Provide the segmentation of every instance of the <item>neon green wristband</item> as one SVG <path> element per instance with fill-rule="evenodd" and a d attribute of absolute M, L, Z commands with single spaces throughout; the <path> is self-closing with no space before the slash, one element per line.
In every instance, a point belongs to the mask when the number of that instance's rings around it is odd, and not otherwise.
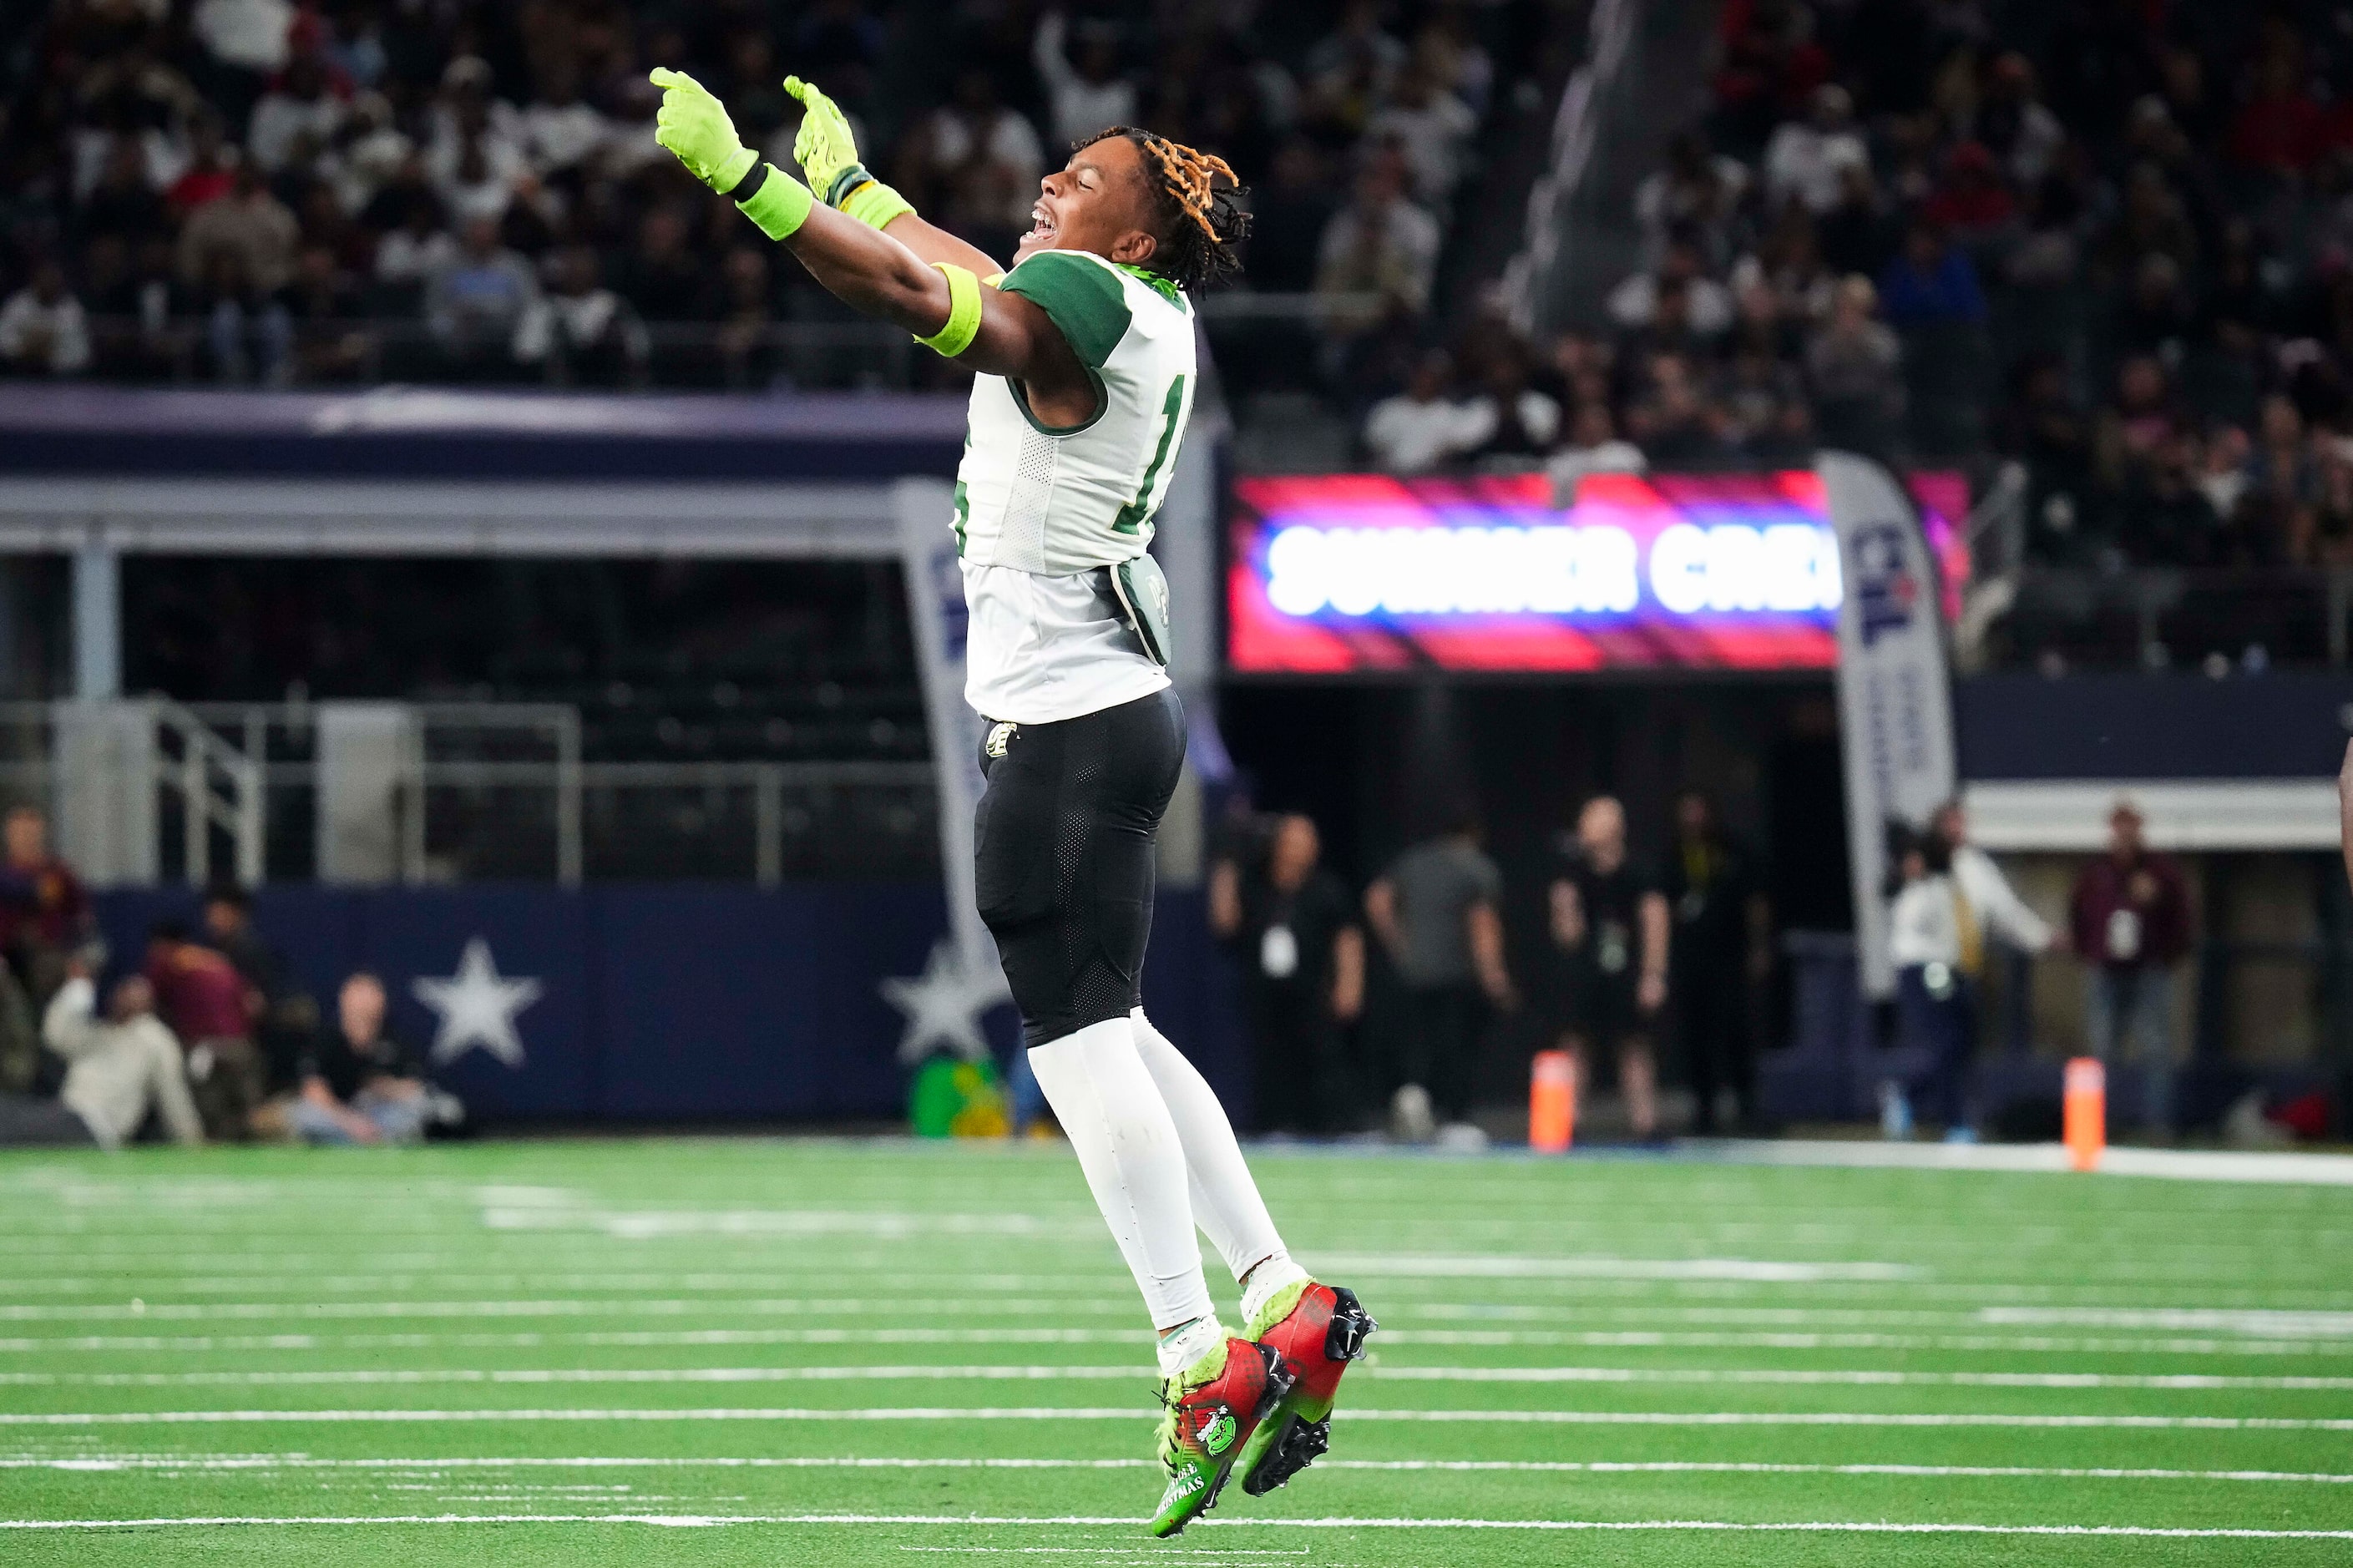
<path fill-rule="evenodd" d="M 931 264 L 942 272 L 949 284 L 952 307 L 947 321 L 938 331 L 929 336 L 917 335 L 915 341 L 947 358 L 955 358 L 969 347 L 976 336 L 983 312 L 978 279 L 967 268 L 949 263 L 935 262 Z"/>
<path fill-rule="evenodd" d="M 881 231 L 899 216 L 914 212 L 913 205 L 893 188 L 879 181 L 870 179 L 846 195 L 838 206 L 845 215 Z"/>
<path fill-rule="evenodd" d="M 764 169 L 765 178 L 750 197 L 737 203 L 739 209 L 773 240 L 783 241 L 803 225 L 815 202 L 809 190 L 797 180 L 769 164 Z"/>

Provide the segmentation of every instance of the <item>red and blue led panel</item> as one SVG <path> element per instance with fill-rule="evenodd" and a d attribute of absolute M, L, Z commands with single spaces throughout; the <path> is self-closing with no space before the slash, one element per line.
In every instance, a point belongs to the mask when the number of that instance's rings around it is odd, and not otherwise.
<path fill-rule="evenodd" d="M 1228 668 L 1238 673 L 1339 674 L 1434 668 L 1479 672 L 1565 672 L 1625 669 L 1828 669 L 1836 664 L 1836 623 L 1841 591 L 1839 553 L 1816 473 L 1799 469 L 1748 474 L 1586 476 L 1571 506 L 1559 506 L 1546 475 L 1416 480 L 1375 475 L 1262 477 L 1236 480 L 1229 573 Z M 1966 482 L 1958 473 L 1915 473 L 1905 479 L 1943 571 L 1946 615 L 1955 616 L 1969 564 L 1959 525 L 1968 508 Z"/>

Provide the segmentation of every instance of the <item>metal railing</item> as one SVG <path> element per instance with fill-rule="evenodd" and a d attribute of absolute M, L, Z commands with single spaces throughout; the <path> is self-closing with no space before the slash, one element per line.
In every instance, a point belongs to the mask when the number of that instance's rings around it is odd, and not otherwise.
<path fill-rule="evenodd" d="M 748 879 L 772 887 L 790 877 L 923 876 L 937 870 L 935 780 L 929 762 L 799 761 L 586 762 L 578 710 L 557 704 L 416 703 L 420 744 L 390 795 L 397 849 L 389 875 L 404 883 L 498 879 L 552 880 L 564 886 L 608 878 Z M 124 853 L 95 858 L 100 882 L 179 879 L 200 886 L 230 870 L 246 885 L 315 876 L 321 773 L 317 704 L 198 703 L 141 699 L 111 708 L 139 717 L 151 742 L 153 808 L 115 823 Z M 61 819 L 70 817 L 75 761 L 60 736 L 79 704 L 0 702 L 0 797 L 42 804 Z"/>

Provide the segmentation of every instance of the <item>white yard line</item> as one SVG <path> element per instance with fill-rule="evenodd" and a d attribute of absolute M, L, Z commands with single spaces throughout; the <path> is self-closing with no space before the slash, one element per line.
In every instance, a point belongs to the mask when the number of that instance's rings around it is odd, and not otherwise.
<path fill-rule="evenodd" d="M 744 1346 L 809 1344 L 1140 1344 L 1153 1339 L 1149 1330 L 1086 1329 L 784 1328 L 654 1331 L 210 1335 L 100 1335 L 0 1337 L 0 1354 L 320 1351 L 370 1349 L 525 1349 L 561 1346 L 634 1347 Z M 1615 1349 L 1757 1349 L 1796 1351 L 1927 1351 L 2031 1354 L 2353 1357 L 2353 1342 L 2335 1340 L 2248 1340 L 2205 1338 L 2094 1338 L 2022 1334 L 1925 1335 L 1861 1332 L 1601 1331 L 1423 1330 L 1385 1327 L 1378 1343 L 1386 1348 L 1412 1345 Z M 1120 1302 L 1122 1315 L 1134 1314 L 1134 1302 Z"/>
<path fill-rule="evenodd" d="M 955 1421 L 981 1424 L 1022 1421 L 1135 1421 L 1149 1415 L 1148 1406 L 954 1407 L 632 1407 L 220 1410 L 34 1413 L 0 1411 L 0 1426 L 76 1427 L 126 1426 L 483 1423 Z M 1729 1426 L 2244 1431 L 2353 1431 L 2353 1418 L 2148 1415 L 1831 1412 L 1507 1411 L 1461 1409 L 1379 1410 L 1343 1407 L 1340 1414 L 1347 1421 L 1509 1425 L 1724 1426 Z"/>
<path fill-rule="evenodd" d="M 0 1372 L 0 1386 L 139 1387 L 597 1384 L 670 1384 L 891 1381 L 1117 1381 L 1146 1377 L 1148 1369 L 1141 1362 L 1117 1364 L 908 1364 L 647 1368 L 385 1368 L 111 1373 Z M 1989 1372 L 1915 1372 L 1867 1369 L 1550 1367 L 1409 1367 L 1375 1363 L 1360 1368 L 1357 1376 L 1377 1381 L 1473 1384 L 1722 1384 L 2204 1391 L 2340 1392 L 2353 1390 L 2353 1377 L 2329 1376 Z"/>
<path fill-rule="evenodd" d="M 1831 1534 L 1838 1533 L 2021 1536 L 2101 1536 L 2172 1539 L 2353 1540 L 2353 1530 L 2284 1530 L 2241 1528 L 2184 1528 L 2106 1524 L 2008 1524 L 1867 1521 L 1748 1522 L 1691 1520 L 1594 1521 L 1327 1517 L 1313 1519 L 1208 1519 L 1199 1522 L 1213 1527 L 1288 1530 L 1445 1530 L 1621 1532 L 1641 1531 Z M 1121 1516 L 1011 1516 L 826 1513 L 739 1515 L 627 1513 L 535 1513 L 399 1515 L 161 1517 L 91 1520 L 0 1520 L 0 1530 L 61 1531 L 136 1528 L 468 1525 L 530 1523 L 633 1524 L 676 1528 L 778 1525 L 983 1528 L 1099 1527 L 1141 1528 L 1141 1521 Z"/>
<path fill-rule="evenodd" d="M 483 1457 L 326 1458 L 309 1456 L 132 1454 L 70 1457 L 0 1456 L 0 1469 L 39 1469 L 72 1472 L 344 1470 L 410 1472 L 524 1469 L 673 1469 L 1093 1470 L 1158 1469 L 1156 1460 L 1134 1458 L 1108 1458 L 808 1457 Z M 2353 1474 L 2261 1470 L 1876 1464 L 1813 1464 L 1720 1461 L 1357 1460 L 1324 1458 L 1315 1461 L 1317 1469 L 1373 1471 L 1628 1474 L 1725 1474 L 1961 1479 L 2057 1479 L 2353 1485 Z"/>

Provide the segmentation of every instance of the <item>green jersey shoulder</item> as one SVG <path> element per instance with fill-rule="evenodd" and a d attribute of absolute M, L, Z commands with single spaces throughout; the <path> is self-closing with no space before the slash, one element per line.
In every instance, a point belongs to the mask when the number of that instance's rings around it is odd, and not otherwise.
<path fill-rule="evenodd" d="M 1046 574 L 1067 575 L 1134 559 L 1146 552 L 1155 514 L 1170 481 L 1198 382 L 1192 308 L 1174 284 L 1085 252 L 1047 250 L 1024 258 L 998 284 L 1045 310 L 1097 385 L 1100 405 L 1092 419 L 1064 429 L 1044 425 L 1033 415 L 1018 384 L 999 376 L 977 375 L 970 401 L 966 445 L 958 473 L 955 527 L 965 561 Z"/>

